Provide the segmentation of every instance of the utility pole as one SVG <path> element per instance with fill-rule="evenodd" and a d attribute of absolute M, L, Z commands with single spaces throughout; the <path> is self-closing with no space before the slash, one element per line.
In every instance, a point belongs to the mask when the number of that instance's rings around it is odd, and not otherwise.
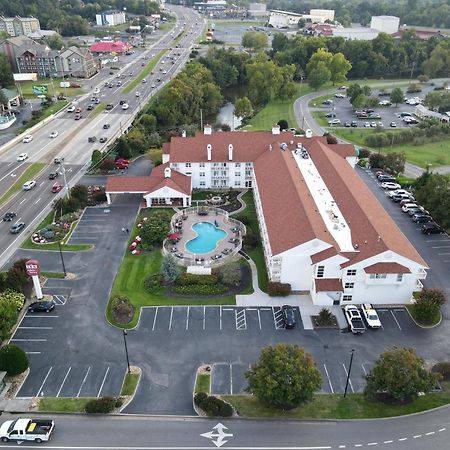
<path fill-rule="evenodd" d="M 352 367 L 353 358 L 355 350 L 353 348 L 350 352 L 350 358 L 349 369 L 348 369 L 346 382 L 344 394 L 344 398 L 345 398 L 347 394 L 348 384 L 349 386 L 350 375 Z"/>

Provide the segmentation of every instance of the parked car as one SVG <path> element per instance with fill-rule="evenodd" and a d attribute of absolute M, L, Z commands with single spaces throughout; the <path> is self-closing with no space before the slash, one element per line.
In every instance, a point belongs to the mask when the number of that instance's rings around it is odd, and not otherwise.
<path fill-rule="evenodd" d="M 51 191 L 52 193 L 56 193 L 60 192 L 63 188 L 63 185 L 59 183 L 56 183 L 52 186 Z"/>
<path fill-rule="evenodd" d="M 384 182 L 380 184 L 383 189 L 391 190 L 395 190 L 401 188 L 401 185 L 397 184 L 399 183 L 389 182 Z"/>
<path fill-rule="evenodd" d="M 12 221 L 15 216 L 16 218 L 17 214 L 18 213 L 12 212 L 9 212 L 5 213 L 2 219 L 2 220 L 6 222 L 7 221 Z"/>
<path fill-rule="evenodd" d="M 358 123 L 356 121 L 352 121 L 351 123 L 351 127 L 358 127 Z"/>
<path fill-rule="evenodd" d="M 390 122 L 390 127 L 394 128 L 398 127 L 397 126 L 396 122 L 392 122 L 394 121 Z"/>
<path fill-rule="evenodd" d="M 344 127 L 351 127 L 351 123 L 347 121 L 344 123 Z"/>
<path fill-rule="evenodd" d="M 325 105 L 331 105 L 333 104 L 333 100 L 331 99 L 327 99 L 323 101 L 322 104 Z"/>
<path fill-rule="evenodd" d="M 425 223 L 432 222 L 433 220 L 431 216 L 427 214 L 421 213 L 417 213 L 412 216 L 412 218 L 413 222 L 418 223 Z"/>
<path fill-rule="evenodd" d="M 336 116 L 336 114 L 332 112 L 328 112 L 330 113 L 325 114 L 325 117 L 330 118 L 335 118 Z"/>
<path fill-rule="evenodd" d="M 365 332 L 366 328 L 363 321 L 360 313 L 358 309 L 355 305 L 347 305 L 344 307 L 344 311 L 346 319 L 349 324 L 352 333 L 357 334 L 361 334 Z"/>
<path fill-rule="evenodd" d="M 16 161 L 23 161 L 27 159 L 28 158 L 28 154 L 26 153 L 22 153 L 18 155 L 16 159 L 18 160 Z"/>
<path fill-rule="evenodd" d="M 290 329 L 295 327 L 296 322 L 294 309 L 292 306 L 288 305 L 283 305 L 281 309 L 284 324 L 286 329 Z"/>
<path fill-rule="evenodd" d="M 51 132 L 49 136 L 51 137 L 49 138 L 55 138 L 59 135 L 58 131 L 55 131 Z"/>
<path fill-rule="evenodd" d="M 412 194 L 408 191 L 403 189 L 395 189 L 397 190 L 389 191 L 388 194 L 391 198 L 394 195 L 399 195 L 401 194 L 410 195 Z"/>
<path fill-rule="evenodd" d="M 49 175 L 49 179 L 52 180 L 57 178 L 59 174 L 59 172 L 51 172 Z"/>
<path fill-rule="evenodd" d="M 24 136 L 24 137 L 22 141 L 24 143 L 28 143 L 32 141 L 33 140 L 33 136 L 31 135 L 28 135 Z"/>
<path fill-rule="evenodd" d="M 364 125 L 364 127 L 369 128 L 371 127 L 369 126 L 371 126 L 369 122 L 365 122 Z"/>
<path fill-rule="evenodd" d="M 346 96 L 346 95 L 341 93 L 338 93 L 334 94 L 334 97 L 339 98 L 345 98 Z"/>
<path fill-rule="evenodd" d="M 339 125 L 341 123 L 340 119 L 333 119 L 328 122 L 330 126 L 331 125 Z"/>
<path fill-rule="evenodd" d="M 417 208 L 418 205 L 416 203 L 410 202 L 409 203 L 405 203 L 401 208 L 404 213 L 406 213 L 412 208 Z"/>
<path fill-rule="evenodd" d="M 23 222 L 17 222 L 17 223 L 11 226 L 9 231 L 10 231 L 11 234 L 17 234 L 25 227 L 25 223 Z"/>
<path fill-rule="evenodd" d="M 44 301 L 39 301 L 31 303 L 28 308 L 29 313 L 30 312 L 50 312 L 54 309 L 55 305 L 55 304 L 54 300 L 42 300 Z"/>
<path fill-rule="evenodd" d="M 412 217 L 413 216 L 416 214 L 429 214 L 429 212 L 422 207 L 420 205 L 415 208 L 409 208 L 408 211 L 408 215 Z"/>
<path fill-rule="evenodd" d="M 431 222 L 424 224 L 421 228 L 421 232 L 424 234 L 430 235 L 431 234 L 437 234 L 444 233 L 444 230 L 435 222 Z"/>
<path fill-rule="evenodd" d="M 26 191 L 30 190 L 36 185 L 36 181 L 32 180 L 29 180 L 23 184 L 23 190 L 27 190 Z"/>
<path fill-rule="evenodd" d="M 362 309 L 363 316 L 367 324 L 370 328 L 377 329 L 381 328 L 381 323 L 379 319 L 378 315 L 376 311 L 370 303 L 366 303 L 368 304 L 362 304 L 361 307 L 361 311 Z"/>
<path fill-rule="evenodd" d="M 415 205 L 415 200 L 413 196 L 412 195 L 408 195 L 410 196 L 407 196 L 399 202 L 399 206 L 402 207 L 406 204 L 410 203 L 414 203 Z"/>

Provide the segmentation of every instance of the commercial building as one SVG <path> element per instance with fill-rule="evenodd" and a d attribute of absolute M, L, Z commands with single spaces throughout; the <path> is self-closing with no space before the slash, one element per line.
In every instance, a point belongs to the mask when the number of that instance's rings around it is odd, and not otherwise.
<path fill-rule="evenodd" d="M 363 27 L 355 27 L 347 28 L 341 27 L 337 27 L 333 29 L 333 37 L 341 37 L 347 40 L 373 40 L 379 35 L 379 31 L 371 28 Z"/>
<path fill-rule="evenodd" d="M 334 22 L 335 12 L 334 10 L 322 9 L 311 9 L 310 12 L 310 16 L 323 18 L 323 21 L 330 20 L 328 21 Z"/>
<path fill-rule="evenodd" d="M 252 188 L 269 280 L 290 284 L 294 291 L 310 294 L 314 305 L 337 305 L 350 303 L 403 304 L 411 300 L 413 292 L 422 289 L 421 279 L 425 279 L 428 266 L 355 172 L 356 156 L 354 146 L 347 144 L 328 145 L 324 137 L 296 136 L 290 132 L 280 133 L 279 126 L 274 126 L 271 132 L 228 132 L 212 133 L 211 127 L 206 126 L 204 132 L 191 137 L 176 137 L 163 146 L 163 164 L 155 169 L 149 177 L 109 177 L 106 188 L 108 202 L 113 194 L 142 192 L 148 206 L 182 204 L 187 207 L 191 202 L 191 189 L 229 189 Z"/>
<path fill-rule="evenodd" d="M 40 24 L 38 19 L 33 17 L 22 17 L 18 16 L 14 17 L 6 17 L 0 16 L 0 32 L 6 32 L 9 36 L 13 37 L 23 35 L 27 35 L 30 33 L 40 30 Z"/>
<path fill-rule="evenodd" d="M 309 14 L 301 14 L 284 11 L 276 10 L 270 10 L 269 25 L 275 28 L 298 28 L 299 21 L 303 20 L 307 23 L 324 23 L 326 19 L 324 16 L 319 15 L 317 16 Z"/>
<path fill-rule="evenodd" d="M 112 53 L 121 54 L 126 52 L 132 48 L 132 46 L 129 42 L 117 41 L 100 41 L 93 44 L 89 47 L 90 52 L 94 54 L 99 54 Z"/>
<path fill-rule="evenodd" d="M 383 32 L 390 34 L 397 32 L 399 28 L 400 21 L 399 17 L 393 16 L 382 15 L 380 16 L 372 16 L 371 21 L 370 28 Z"/>
<path fill-rule="evenodd" d="M 96 22 L 97 26 L 114 26 L 122 24 L 126 22 L 125 12 L 116 10 L 111 10 L 107 11 L 104 11 L 96 15 Z"/>
<path fill-rule="evenodd" d="M 255 19 L 267 17 L 269 14 L 266 7 L 266 4 L 262 3 L 249 3 L 249 8 L 247 13 L 250 18 L 255 18 Z"/>
<path fill-rule="evenodd" d="M 99 67 L 92 54 L 88 49 L 73 46 L 62 50 L 59 55 L 58 74 L 65 76 L 81 78 L 89 78 L 98 73 Z"/>

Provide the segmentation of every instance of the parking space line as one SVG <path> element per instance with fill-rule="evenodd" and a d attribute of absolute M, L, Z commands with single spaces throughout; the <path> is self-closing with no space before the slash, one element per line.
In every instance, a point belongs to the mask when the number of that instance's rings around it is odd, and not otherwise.
<path fill-rule="evenodd" d="M 272 309 L 270 308 L 260 308 L 261 311 L 269 311 Z"/>
<path fill-rule="evenodd" d="M 366 376 L 367 374 L 367 372 L 365 368 L 363 363 L 361 363 L 361 366 L 363 371 Z"/>
<path fill-rule="evenodd" d="M 170 332 L 171 329 L 173 314 L 173 309 L 175 308 L 171 307 L 171 312 L 169 322 L 169 326 L 168 328 Z"/>
<path fill-rule="evenodd" d="M 65 376 L 59 389 L 57 393 L 56 397 L 59 397 L 60 394 L 62 389 L 69 374 L 71 370 L 71 366 L 70 366 L 67 371 Z"/>
<path fill-rule="evenodd" d="M 11 341 L 20 342 L 45 342 L 48 340 L 46 339 L 25 339 L 13 338 L 15 339 L 11 339 Z"/>
<path fill-rule="evenodd" d="M 98 397 L 100 397 L 101 392 L 103 388 L 105 382 L 110 369 L 109 365 L 107 368 L 103 379 L 99 390 L 97 396 Z"/>
<path fill-rule="evenodd" d="M 247 329 L 246 318 L 246 313 L 245 309 L 243 309 L 239 311 L 235 310 L 235 318 L 236 330 L 245 330 Z"/>
<path fill-rule="evenodd" d="M 29 315 L 27 313 L 26 317 L 29 318 L 56 318 L 60 317 L 56 315 L 57 316 L 49 315 L 37 315 L 33 314 Z"/>
<path fill-rule="evenodd" d="M 91 367 L 89 366 L 85 375 L 83 379 L 79 389 L 76 396 L 77 398 L 79 397 L 84 384 L 90 371 Z"/>
<path fill-rule="evenodd" d="M 258 316 L 259 327 L 260 331 L 262 329 L 261 320 L 260 311 L 258 308 L 257 312 Z"/>
<path fill-rule="evenodd" d="M 188 330 L 189 326 L 189 316 L 190 306 L 188 306 L 186 312 L 186 324 L 185 329 Z"/>
<path fill-rule="evenodd" d="M 279 308 L 275 313 L 275 309 L 276 308 L 272 307 L 272 311 L 273 315 L 275 329 L 277 330 L 284 329 L 284 326 L 282 316 L 281 308 Z"/>
<path fill-rule="evenodd" d="M 153 323 L 152 330 L 153 331 L 154 331 L 156 323 L 156 321 L 158 310 L 159 307 L 157 305 L 156 309 Z"/>
<path fill-rule="evenodd" d="M 351 389 L 352 393 L 356 392 L 354 391 L 351 379 L 349 377 L 349 385 Z M 348 378 L 348 372 L 346 368 L 344 363 L 342 363 L 342 365 L 344 369 L 346 375 Z"/>
<path fill-rule="evenodd" d="M 324 368 L 328 381 L 330 388 L 332 394 L 334 394 L 334 390 L 331 382 L 327 368 L 325 363 L 323 363 Z"/>
<path fill-rule="evenodd" d="M 220 330 L 222 330 L 222 306 L 220 306 Z"/>
<path fill-rule="evenodd" d="M 33 327 L 23 326 L 19 326 L 18 329 L 38 329 L 51 330 L 54 328 L 52 327 Z"/>
<path fill-rule="evenodd" d="M 230 364 L 230 395 L 233 395 L 233 386 L 232 369 L 232 364 Z"/>
<path fill-rule="evenodd" d="M 44 386 L 53 368 L 53 366 L 51 366 L 46 375 L 36 395 L 37 398 L 41 393 Z"/>
<path fill-rule="evenodd" d="M 206 314 L 206 306 L 204 306 L 203 309 L 203 330 L 205 330 L 205 326 Z"/>
<path fill-rule="evenodd" d="M 399 329 L 399 330 L 403 330 L 402 329 L 393 311 L 391 309 L 390 312 L 394 319 Z"/>
<path fill-rule="evenodd" d="M 41 352 L 24 352 L 27 354 L 41 354 Z"/>

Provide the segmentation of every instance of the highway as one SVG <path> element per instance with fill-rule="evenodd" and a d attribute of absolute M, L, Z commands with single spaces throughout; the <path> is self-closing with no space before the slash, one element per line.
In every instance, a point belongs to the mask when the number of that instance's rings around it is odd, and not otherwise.
<path fill-rule="evenodd" d="M 56 118 L 32 133 L 33 139 L 30 143 L 19 142 L 9 148 L 3 149 L 0 154 L 0 195 L 6 192 L 32 163 L 44 163 L 44 168 L 35 176 L 36 186 L 28 191 L 20 190 L 0 206 L 0 219 L 7 211 L 18 213 L 13 222 L 0 222 L 0 266 L 3 266 L 21 242 L 33 232 L 36 225 L 45 217 L 55 197 L 51 192 L 51 188 L 55 181 L 64 184 L 63 170 L 69 187 L 73 186 L 85 172 L 94 149 L 102 149 L 113 143 L 115 138 L 126 131 L 135 115 L 145 106 L 149 99 L 181 69 L 189 58 L 190 48 L 204 30 L 204 20 L 192 9 L 170 6 L 177 16 L 177 21 L 173 29 L 161 37 L 155 44 L 141 52 L 136 51 L 127 64 L 118 71 L 110 72 L 109 68 L 102 68 L 101 73 L 86 83 L 91 90 L 73 100 L 74 105 L 82 110 L 82 119 L 74 120 L 75 113 L 63 110 L 57 114 Z M 146 82 L 141 82 L 127 95 L 123 91 L 162 50 L 166 52 L 156 66 L 151 74 L 146 77 Z M 94 110 L 90 112 L 86 109 L 94 96 L 99 98 L 103 105 L 112 104 L 113 108 L 99 113 Z M 26 223 L 25 229 L 17 235 L 10 234 L 9 229 L 13 224 L 22 221 Z M 56 165 L 53 161 L 55 157 L 64 157 L 64 165 Z M 58 180 L 49 180 L 49 173 L 59 171 Z M 24 161 L 16 161 L 20 153 L 28 153 L 28 158 Z M 121 108 L 120 101 L 124 101 L 130 106 L 125 111 Z M 88 138 L 92 136 L 97 138 L 97 143 L 89 143 Z M 107 138 L 107 142 L 101 145 L 98 140 L 103 137 Z M 57 138 L 51 138 L 50 134 L 55 131 L 59 132 Z M 110 125 L 110 129 L 102 129 L 105 123 Z M 64 195 L 65 189 L 55 196 Z M 97 87 L 99 94 L 92 93 Z M 176 39 L 183 32 L 181 39 Z"/>

